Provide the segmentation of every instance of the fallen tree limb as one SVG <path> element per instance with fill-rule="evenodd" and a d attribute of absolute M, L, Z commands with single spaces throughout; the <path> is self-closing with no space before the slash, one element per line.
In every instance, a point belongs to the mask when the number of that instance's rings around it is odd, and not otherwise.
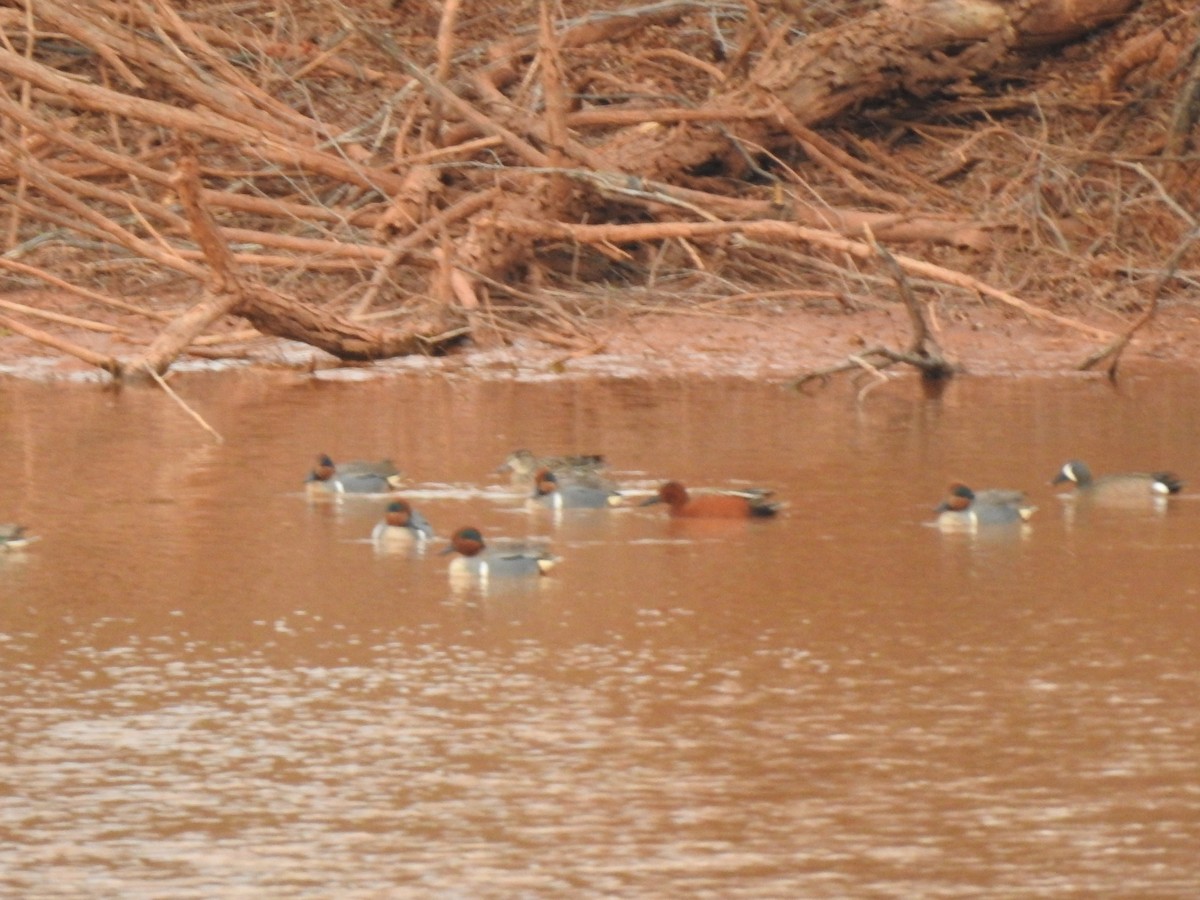
<path fill-rule="evenodd" d="M 194 237 L 210 269 L 209 283 L 200 301 L 170 323 L 141 355 L 121 362 L 115 374 L 132 379 L 148 373 L 161 374 L 210 324 L 233 312 L 244 317 L 264 333 L 303 341 L 344 360 L 366 361 L 414 353 L 431 353 L 458 336 L 447 332 L 443 324 L 386 331 L 355 324 L 251 282 L 240 273 L 235 258 L 201 199 L 199 185 L 199 164 L 193 151 L 185 151 L 173 184 L 183 204 Z"/>
<path fill-rule="evenodd" d="M 904 354 L 895 354 L 896 360 L 907 362 L 917 368 L 928 381 L 947 378 L 954 374 L 956 368 L 947 361 L 929 323 L 923 307 L 914 294 L 902 268 L 894 256 L 884 247 L 877 242 L 869 230 L 865 234 L 867 242 L 891 273 L 909 316 L 912 330 L 912 338 Z"/>
<path fill-rule="evenodd" d="M 902 269 L 895 258 L 886 248 L 878 244 L 868 229 L 865 236 L 867 243 L 890 272 L 909 316 L 912 336 L 908 346 L 903 352 L 880 346 L 848 356 L 844 363 L 800 376 L 789 384 L 796 391 L 815 380 L 824 380 L 834 374 L 859 368 L 865 369 L 877 379 L 876 384 L 888 380 L 881 370 L 892 364 L 905 363 L 917 369 L 925 382 L 938 382 L 953 377 L 957 368 L 947 361 L 929 323 L 922 306 L 914 294 Z M 862 400 L 871 386 L 859 392 L 858 399 Z"/>
<path fill-rule="evenodd" d="M 648 207 L 654 202 L 656 195 L 681 201 L 717 217 L 744 221 L 758 219 L 788 221 L 846 235 L 862 234 L 864 228 L 868 228 L 881 240 L 897 243 L 926 241 L 982 251 L 990 246 L 989 228 L 974 221 L 947 215 L 916 215 L 910 212 L 877 212 L 849 209 L 804 201 L 792 190 L 781 190 L 778 197 L 770 199 L 752 199 L 733 197 L 655 182 L 652 186 L 653 194 L 645 200 Z"/>
<path fill-rule="evenodd" d="M 423 241 L 430 239 L 459 220 L 466 218 L 493 203 L 501 193 L 497 187 L 467 197 L 426 221 L 414 230 L 397 238 L 379 263 L 368 287 L 354 308 L 352 317 L 357 318 L 367 313 L 382 289 L 393 267 L 410 254 Z"/>
<path fill-rule="evenodd" d="M 574 225 L 569 223 L 489 218 L 486 223 L 490 227 L 533 235 L 573 240 L 583 243 L 603 243 L 616 244 L 684 237 L 697 238 L 738 233 L 757 238 L 813 243 L 863 259 L 871 258 L 873 252 L 869 245 L 833 234 L 785 222 L 769 221 L 734 222 L 682 222 L 627 225 Z M 992 287 L 974 278 L 925 261 L 901 255 L 895 257 L 897 264 L 906 271 L 990 298 L 1032 317 L 1096 337 L 1110 338 L 1111 332 L 1046 311 L 1004 291 Z"/>
<path fill-rule="evenodd" d="M 170 323 L 144 352 L 122 364 L 119 374 L 127 378 L 145 377 L 147 373 L 160 376 L 188 345 L 211 324 L 233 311 L 239 302 L 243 288 L 236 264 L 208 211 L 200 201 L 199 164 L 193 148 L 185 146 L 172 184 L 183 205 L 194 237 L 201 249 L 209 266 L 208 284 L 200 301 Z"/>
<path fill-rule="evenodd" d="M 161 313 L 75 285 L 40 268 L 0 257 L 0 269 L 5 269 L 15 273 L 34 277 L 55 287 L 92 302 L 124 312 L 141 316 L 162 322 L 170 318 Z"/>
<path fill-rule="evenodd" d="M 119 334 L 122 330 L 115 326 L 83 319 L 79 317 L 39 309 L 4 299 L 0 299 L 0 308 L 38 318 L 69 325 L 90 331 L 111 334 Z"/>
<path fill-rule="evenodd" d="M 116 375 L 120 372 L 121 366 L 118 360 L 106 354 L 99 353 L 67 339 L 29 326 L 8 316 L 0 314 L 0 325 L 9 330 L 35 342 L 67 354 Z"/>
<path fill-rule="evenodd" d="M 1164 264 L 1162 270 L 1156 279 L 1147 301 L 1145 309 L 1129 327 L 1112 341 L 1089 356 L 1080 364 L 1079 369 L 1085 371 L 1095 367 L 1107 359 L 1109 363 L 1106 373 L 1110 380 L 1116 381 L 1121 356 L 1132 340 L 1135 334 L 1152 321 L 1158 310 L 1159 300 L 1165 286 L 1174 276 L 1185 253 L 1193 243 L 1200 240 L 1200 226 L 1188 234 L 1175 248 Z"/>
<path fill-rule="evenodd" d="M 217 443 L 223 443 L 223 437 L 197 412 L 190 406 L 175 392 L 158 372 L 152 369 L 147 369 L 148 373 L 161 389 L 195 421 L 215 439 Z"/>
<path fill-rule="evenodd" d="M 451 316 L 439 322 L 409 324 L 402 328 L 385 330 L 368 327 L 331 315 L 317 307 L 285 297 L 260 287 L 244 293 L 234 310 L 261 331 L 275 336 L 301 341 L 324 351 L 342 360 L 367 362 L 407 355 L 434 355 L 460 340 L 466 332 Z"/>
<path fill-rule="evenodd" d="M 244 125 L 210 110 L 190 110 L 132 96 L 113 90 L 73 80 L 47 67 L 26 59 L 4 48 L 0 48 L 0 71 L 67 99 L 86 109 L 106 113 L 115 113 L 123 117 L 170 129 L 237 145 L 250 144 L 266 160 L 283 165 L 296 165 L 362 187 L 396 191 L 400 185 L 397 176 L 384 170 L 348 163 L 344 158 L 305 147 L 284 139 L 259 134 Z"/>

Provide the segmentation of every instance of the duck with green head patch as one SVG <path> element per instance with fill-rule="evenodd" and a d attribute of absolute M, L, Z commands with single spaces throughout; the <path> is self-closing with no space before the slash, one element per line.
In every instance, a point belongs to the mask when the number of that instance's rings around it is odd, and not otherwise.
<path fill-rule="evenodd" d="M 943 531 L 974 531 L 981 527 L 1000 525 L 1017 525 L 1028 521 L 1037 508 L 1029 503 L 1023 492 L 1004 489 L 992 489 L 976 492 L 963 483 L 955 483 L 950 486 L 947 497 L 936 509 L 937 515 L 936 523 Z"/>
<path fill-rule="evenodd" d="M 377 462 L 355 461 L 336 465 L 328 454 L 320 454 L 317 459 L 317 463 L 306 479 L 306 486 L 310 495 L 332 494 L 336 495 L 351 494 L 386 494 L 397 490 L 403 482 L 402 474 L 390 460 L 385 459 Z"/>
<path fill-rule="evenodd" d="M 404 500 L 394 500 L 386 506 L 383 519 L 377 523 L 372 532 L 372 540 L 379 544 L 406 545 L 428 541 L 434 537 L 433 529 L 423 515 Z"/>
<path fill-rule="evenodd" d="M 550 469 L 543 467 L 535 474 L 534 492 L 527 503 L 533 508 L 547 508 L 556 510 L 569 509 L 599 509 L 620 506 L 623 499 L 621 494 L 613 489 L 577 483 L 560 483 L 558 478 Z"/>
<path fill-rule="evenodd" d="M 488 548 L 480 530 L 472 526 L 466 526 L 455 531 L 450 540 L 450 545 L 442 551 L 442 555 L 457 553 L 457 557 L 450 562 L 449 573 L 452 580 L 471 580 L 485 584 L 491 579 L 528 577 L 545 575 L 556 565 L 557 559 L 544 548 L 517 544 L 509 544 L 495 548 Z"/>

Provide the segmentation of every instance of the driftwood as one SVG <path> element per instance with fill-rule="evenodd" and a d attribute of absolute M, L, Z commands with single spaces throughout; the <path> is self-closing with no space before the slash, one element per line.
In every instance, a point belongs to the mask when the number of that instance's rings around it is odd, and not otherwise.
<path fill-rule="evenodd" d="M 8 39 L 0 48 L 0 198 L 8 204 L 7 249 L 0 271 L 62 287 L 61 249 L 42 258 L 41 236 L 49 232 L 78 242 L 77 261 L 97 252 L 127 261 L 132 272 L 173 272 L 193 284 L 189 308 L 169 314 L 128 300 L 119 282 L 70 286 L 109 308 L 130 307 L 161 328 L 138 353 L 119 359 L 19 321 L 26 311 L 8 305 L 0 325 L 121 376 L 165 372 L 180 354 L 200 350 L 213 328 L 233 316 L 265 334 L 304 342 L 346 361 L 441 351 L 461 339 L 532 323 L 578 349 L 597 345 L 581 326 L 592 276 L 602 283 L 614 270 L 652 280 L 675 257 L 697 285 L 721 269 L 730 295 L 770 291 L 738 274 L 757 270 L 772 248 L 803 248 L 849 278 L 858 264 L 887 267 L 909 311 L 922 308 L 909 275 L 1105 341 L 1112 335 L 959 265 L 997 251 L 998 236 L 1043 231 L 1062 238 L 1061 220 L 1039 209 L 1031 225 L 980 212 L 943 183 L 971 169 L 975 135 L 955 130 L 955 155 L 939 173 L 917 172 L 899 164 L 886 146 L 854 129 L 817 131 L 871 103 L 916 107 L 958 100 L 986 109 L 977 80 L 1029 49 L 1053 46 L 1123 17 L 1133 0 L 913 0 L 800 32 L 787 12 L 765 14 L 755 2 L 731 11 L 683 1 L 558 18 L 548 2 L 528 28 L 465 43 L 459 2 L 442 3 L 438 20 L 412 26 L 437 35 L 426 50 L 337 6 L 340 39 L 326 47 L 261 33 L 253 21 L 204 21 L 204 12 L 161 0 L 101 0 L 70 7 L 55 0 L 0 0 L 0 22 Z M 937 370 L 945 362 L 928 329 L 902 356 Z M 1114 94 L 1153 53 L 1139 50 L 1110 71 L 1104 90 Z M 574 304 L 543 303 L 536 288 L 552 280 L 574 292 Z M 637 37 L 649 28 L 678 37 L 679 46 L 637 47 Z M 502 324 L 493 299 L 506 294 L 523 300 Z M 865 231 L 882 244 L 912 246 L 903 255 L 857 239 Z M 944 126 L 916 124 L 910 133 L 945 137 Z M 940 245 L 960 264 L 922 258 Z M 708 47 L 686 40 L 699 29 L 712 31 Z M 1173 147 L 1191 123 L 1179 113 Z M 394 327 L 373 324 L 384 313 Z"/>

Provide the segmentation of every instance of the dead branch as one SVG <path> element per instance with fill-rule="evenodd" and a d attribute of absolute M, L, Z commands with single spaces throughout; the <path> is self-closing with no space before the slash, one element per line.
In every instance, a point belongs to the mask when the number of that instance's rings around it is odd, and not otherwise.
<path fill-rule="evenodd" d="M 120 371 L 120 363 L 113 357 L 93 351 L 63 337 L 51 334 L 24 324 L 8 316 L 0 314 L 0 325 L 35 342 L 72 356 L 115 375 Z"/>
<path fill-rule="evenodd" d="M 465 333 L 454 317 L 447 315 L 443 321 L 409 323 L 402 328 L 383 330 L 367 327 L 330 315 L 319 308 L 259 287 L 246 292 L 235 311 L 265 333 L 304 342 L 346 361 L 372 361 L 407 355 L 434 355 L 460 340 Z"/>
<path fill-rule="evenodd" d="M 223 437 L 198 413 L 190 406 L 173 390 L 162 376 L 156 371 L 149 368 L 148 372 L 150 376 L 170 398 L 176 402 L 185 412 L 205 430 L 213 436 L 217 443 L 223 443 Z"/>
<path fill-rule="evenodd" d="M 808 155 L 818 162 L 854 193 L 865 201 L 892 209 L 905 209 L 911 206 L 911 202 L 903 196 L 895 193 L 870 187 L 852 173 L 849 169 L 858 165 L 849 154 L 843 152 L 805 126 L 781 104 L 776 111 L 777 116 Z"/>
<path fill-rule="evenodd" d="M 1200 228 L 1196 228 L 1181 240 L 1166 261 L 1151 290 L 1144 309 L 1141 314 L 1124 332 L 1111 342 L 1086 358 L 1078 369 L 1085 371 L 1094 368 L 1106 359 L 1110 360 L 1106 373 L 1111 382 L 1116 380 L 1121 355 L 1132 340 L 1135 334 L 1152 321 L 1158 310 L 1160 296 L 1165 287 L 1175 275 L 1181 260 L 1191 244 L 1200 240 Z"/>
<path fill-rule="evenodd" d="M 57 323 L 70 325 L 85 330 L 102 333 L 113 334 L 121 334 L 121 329 L 115 326 L 84 319 L 78 317 L 35 308 L 9 300 L 0 299 L 0 307 L 11 311 Z"/>
<path fill-rule="evenodd" d="M 826 380 L 832 375 L 856 369 L 865 369 L 880 380 L 887 380 L 880 370 L 896 363 L 904 363 L 918 369 L 925 381 L 941 381 L 953 376 L 957 368 L 946 360 L 924 312 L 896 258 L 884 247 L 878 243 L 868 229 L 866 236 L 867 243 L 890 272 L 909 316 L 912 334 L 909 346 L 902 352 L 883 346 L 876 346 L 864 352 L 849 355 L 844 363 L 802 375 L 790 383 L 791 388 L 798 390 L 815 380 Z M 867 392 L 865 388 L 859 395 L 860 402 Z"/>
<path fill-rule="evenodd" d="M 349 183 L 368 188 L 395 189 L 399 186 L 395 176 L 383 170 L 366 168 L 334 155 L 313 150 L 281 138 L 268 139 L 243 124 L 207 109 L 199 111 L 187 110 L 73 80 L 35 62 L 29 61 L 0 47 L 0 71 L 64 98 L 92 111 L 113 112 L 127 118 L 232 144 L 252 143 L 265 159 L 284 165 L 297 165 Z"/>
<path fill-rule="evenodd" d="M 1023 170 L 992 173 L 991 187 L 958 188 L 1012 133 L 1005 122 L 970 131 L 936 122 L 939 108 L 970 116 L 1037 114 L 1040 100 L 989 104 L 987 74 L 1019 48 L 1068 39 L 1121 16 L 1133 0 L 914 0 L 802 29 L 757 7 L 672 2 L 571 16 L 572 0 L 546 1 L 500 41 L 474 33 L 458 2 L 442 4 L 415 41 L 383 28 L 352 6 L 298 11 L 331 37 L 317 45 L 228 11 L 221 22 L 167 0 L 96 0 L 77 9 L 59 0 L 13 0 L 29 24 L 0 48 L 0 175 L 0 198 L 10 202 L 9 244 L 29 243 L 39 229 L 76 235 L 146 272 L 173 271 L 204 285 L 203 297 L 123 366 L 160 372 L 222 317 L 242 316 L 266 333 L 306 342 L 344 359 L 370 359 L 446 346 L 467 320 L 477 333 L 510 336 L 520 322 L 547 341 L 589 342 L 582 319 L 542 298 L 565 288 L 582 295 L 586 278 L 659 285 L 682 270 L 696 283 L 721 284 L 728 298 L 770 296 L 785 272 L 782 252 L 803 244 L 813 270 L 880 257 L 912 318 L 913 342 L 907 349 L 858 355 L 870 365 L 903 362 L 935 368 L 944 361 L 910 278 L 926 279 L 1002 305 L 1030 318 L 1107 340 L 1112 334 L 1047 308 L 1056 283 L 1045 264 L 1006 257 L 1029 235 L 1051 234 L 1058 255 L 1083 271 L 1114 265 L 1095 248 L 1105 213 L 1086 210 L 1097 186 L 1060 191 L 1047 176 L 1048 134 L 1030 143 Z M 1115 154 L 1100 146 L 1049 173 L 1081 182 Z M 1158 206 L 1187 207 L 1169 193 L 1183 174 L 1149 163 Z M 919 170 L 895 150 L 903 141 L 924 141 L 947 157 Z M 361 318 L 383 307 L 385 287 L 396 297 L 383 315 L 403 317 L 394 331 L 370 326 Z M 853 306 L 837 273 L 810 289 Z M 1155 135 L 1161 146 L 1182 146 L 1190 120 L 1177 117 L 1173 135 Z M 860 116 L 832 133 L 816 128 L 853 109 Z M 21 274 L 40 278 L 60 262 L 49 255 Z M 1115 68 L 1110 89 L 1147 54 L 1143 51 Z M 910 244 L 905 255 L 857 238 L 866 230 L 882 245 Z M 1156 44 L 1160 66 L 1168 45 L 1187 46 L 1173 33 Z M 1195 74 L 1161 72 L 1191 92 Z M 202 166 L 176 157 L 187 140 Z M 338 302 L 354 310 L 348 319 L 331 312 Z M 118 283 L 93 294 L 121 294 Z"/>
<path fill-rule="evenodd" d="M 199 164 L 193 152 L 185 152 L 173 184 L 184 206 L 193 235 L 212 273 L 204 297 L 187 312 L 173 320 L 141 355 L 121 364 L 119 374 L 133 378 L 144 372 L 162 373 L 208 325 L 235 311 L 264 332 L 282 337 L 302 340 L 341 359 L 364 361 L 406 354 L 433 352 L 452 338 L 440 325 L 437 330 L 427 325 L 385 332 L 351 323 L 248 281 L 239 271 L 237 262 L 201 199 L 199 184 Z"/>
<path fill-rule="evenodd" d="M 142 354 L 122 364 L 121 375 L 127 378 L 144 377 L 147 372 L 161 375 L 187 346 L 207 327 L 233 310 L 240 301 L 243 288 L 235 261 L 209 213 L 200 200 L 199 163 L 192 148 L 185 148 L 172 184 L 184 207 L 193 235 L 209 266 L 209 281 L 202 299 L 184 314 L 174 319 Z"/>
<path fill-rule="evenodd" d="M 487 191 L 467 197 L 426 221 L 416 229 L 397 238 L 378 265 L 369 285 L 352 313 L 352 318 L 360 318 L 367 313 L 383 288 L 392 269 L 404 259 L 422 242 L 440 233 L 444 234 L 449 226 L 492 204 L 500 194 L 499 189 L 494 188 Z"/>
<path fill-rule="evenodd" d="M 752 237 L 812 243 L 865 259 L 874 254 L 866 243 L 848 240 L 838 235 L 784 222 L 768 221 L 683 223 L 679 222 L 638 225 L 574 225 L 558 222 L 542 222 L 507 218 L 502 221 L 487 219 L 488 226 L 529 234 L 571 239 L 583 243 L 621 244 L 681 237 L 698 238 L 739 232 Z M 942 282 L 998 301 L 1034 318 L 1040 319 L 1096 337 L 1111 338 L 1111 332 L 1046 311 L 1026 301 L 971 277 L 924 261 L 899 255 L 895 260 L 906 271 Z"/>
<path fill-rule="evenodd" d="M 24 275 L 35 277 L 57 288 L 92 302 L 161 322 L 168 321 L 169 317 L 161 313 L 75 285 L 42 269 L 0 257 L 0 268 Z"/>
<path fill-rule="evenodd" d="M 1191 64 L 1185 82 L 1174 107 L 1170 129 L 1165 147 L 1165 153 L 1175 156 L 1182 156 L 1186 151 L 1190 135 L 1200 117 L 1200 36 L 1196 36 L 1190 49 Z"/>
<path fill-rule="evenodd" d="M 906 351 L 901 354 L 892 354 L 897 360 L 909 363 L 919 369 L 926 380 L 936 380 L 950 377 L 956 369 L 945 359 L 938 341 L 929 325 L 924 309 L 916 297 L 902 269 L 895 258 L 886 248 L 879 244 L 868 230 L 866 234 L 867 241 L 891 273 L 909 315 L 912 332 L 912 339 Z"/>

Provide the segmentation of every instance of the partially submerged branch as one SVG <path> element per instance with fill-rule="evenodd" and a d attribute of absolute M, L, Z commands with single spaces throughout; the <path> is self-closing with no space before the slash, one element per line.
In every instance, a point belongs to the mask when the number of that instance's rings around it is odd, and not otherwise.
<path fill-rule="evenodd" d="M 895 258 L 886 248 L 879 244 L 868 230 L 866 234 L 867 242 L 891 274 L 909 317 L 912 333 L 908 347 L 901 352 L 882 345 L 848 356 L 845 362 L 806 374 L 791 382 L 791 387 L 798 390 L 815 380 L 827 380 L 831 375 L 864 368 L 881 381 L 886 379 L 881 370 L 894 364 L 903 363 L 918 369 L 924 381 L 935 382 L 951 378 L 957 369 L 945 358 L 921 303 L 913 291 L 903 270 Z M 865 396 L 865 390 L 859 396 Z"/>
<path fill-rule="evenodd" d="M 904 272 L 893 255 L 884 247 L 877 242 L 868 229 L 866 236 L 868 242 L 890 272 L 909 316 L 912 332 L 912 338 L 908 347 L 902 354 L 891 354 L 898 361 L 905 362 L 919 369 L 923 378 L 931 381 L 950 377 L 956 370 L 946 359 L 929 323 L 923 305 L 918 301 Z"/>

